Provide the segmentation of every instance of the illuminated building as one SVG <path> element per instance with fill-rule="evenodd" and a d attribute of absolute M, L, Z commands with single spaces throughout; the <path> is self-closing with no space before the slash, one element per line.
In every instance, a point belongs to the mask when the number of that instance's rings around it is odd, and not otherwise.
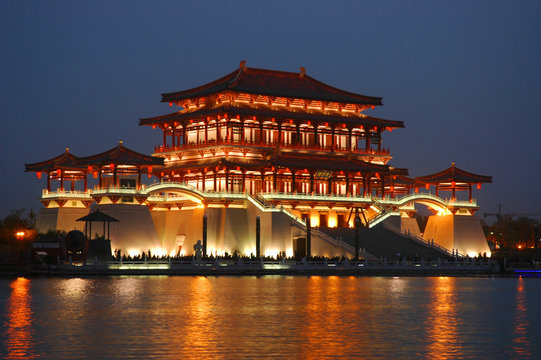
<path fill-rule="evenodd" d="M 391 154 L 382 144 L 382 134 L 404 126 L 403 122 L 375 118 L 363 113 L 383 104 L 381 98 L 352 93 L 329 86 L 307 75 L 303 67 L 298 73 L 249 68 L 242 61 L 239 69 L 215 81 L 184 91 L 162 94 L 162 101 L 176 109 L 171 114 L 141 119 L 139 124 L 163 131 L 163 143 L 155 147 L 153 157 L 139 154 L 113 161 L 109 152 L 91 157 L 77 158 L 68 153 L 44 163 L 27 165 L 27 171 L 47 172 L 48 188 L 41 200 L 59 228 L 68 230 L 72 218 L 82 216 L 91 204 L 121 221 L 111 232 L 112 247 L 128 252 L 150 249 L 165 254 L 192 253 L 193 245 L 202 238 L 203 214 L 208 218 L 208 254 L 224 253 L 255 254 L 255 227 L 257 216 L 261 219 L 261 253 L 270 257 L 282 252 L 289 256 L 306 254 L 306 218 L 315 227 L 352 227 L 354 216 L 359 214 L 364 225 L 368 226 L 398 218 L 398 227 L 419 234 L 418 227 L 411 217 L 414 202 L 426 203 L 430 207 L 444 211 L 451 207 L 473 213 L 477 206 L 473 200 L 452 203 L 437 196 L 417 192 L 425 183 L 418 179 L 409 178 L 407 170 L 390 166 Z M 332 239 L 322 232 L 313 230 L 310 255 L 352 256 L 352 245 Z M 66 192 L 62 184 L 56 192 L 50 190 L 50 179 L 85 180 L 84 193 Z M 141 172 L 152 174 L 158 181 L 147 186 L 141 185 Z M 144 227 L 146 236 L 126 235 L 133 224 Z M 91 174 L 100 180 L 94 190 L 87 190 L 86 179 Z M 64 221 L 59 214 L 69 208 L 79 213 Z"/>

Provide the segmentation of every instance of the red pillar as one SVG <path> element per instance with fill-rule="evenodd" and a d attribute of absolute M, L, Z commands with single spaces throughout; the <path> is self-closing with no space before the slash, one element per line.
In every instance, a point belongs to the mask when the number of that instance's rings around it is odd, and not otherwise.
<path fill-rule="evenodd" d="M 205 175 L 206 175 L 205 171 L 202 171 L 202 191 L 205 191 Z"/>

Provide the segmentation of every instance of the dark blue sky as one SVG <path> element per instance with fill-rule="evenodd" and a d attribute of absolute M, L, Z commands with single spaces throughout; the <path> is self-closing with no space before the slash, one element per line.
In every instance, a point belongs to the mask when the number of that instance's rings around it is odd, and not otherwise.
<path fill-rule="evenodd" d="M 391 165 L 409 168 L 412 176 L 426 175 L 448 167 L 452 161 L 465 170 L 492 176 L 494 182 L 473 193 L 481 204 L 481 212 L 496 211 L 500 202 L 504 212 L 541 212 L 540 165 L 541 111 L 541 2 L 531 1 L 399 1 L 353 2 L 317 1 L 238 2 L 174 1 L 2 1 L 0 5 L 0 43 L 1 189 L 0 218 L 17 208 L 40 209 L 39 197 L 46 180 L 37 180 L 34 173 L 24 173 L 24 164 L 44 160 L 60 154 L 68 146 L 74 155 L 85 156 L 113 148 L 121 138 L 125 145 L 148 154 L 161 140 L 159 130 L 138 126 L 138 119 L 167 113 L 172 110 L 160 101 L 160 93 L 186 89 L 215 79 L 237 68 L 240 60 L 247 60 L 247 66 L 292 71 L 304 66 L 309 75 L 339 88 L 368 95 L 383 97 L 384 106 L 367 114 L 405 122 L 406 127 L 386 134 L 384 142 L 394 156 Z"/>

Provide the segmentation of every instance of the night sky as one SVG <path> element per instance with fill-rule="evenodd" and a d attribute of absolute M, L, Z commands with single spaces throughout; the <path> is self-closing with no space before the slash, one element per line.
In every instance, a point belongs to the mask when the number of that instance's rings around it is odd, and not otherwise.
<path fill-rule="evenodd" d="M 410 176 L 427 175 L 449 167 L 452 162 L 466 171 L 493 176 L 493 182 L 474 192 L 483 212 L 496 212 L 500 203 L 505 213 L 541 213 L 540 164 L 541 116 L 541 2 L 537 1 L 398 1 L 394 2 L 292 1 L 241 2 L 169 1 L 0 1 L 0 47 L 1 188 L 0 218 L 19 208 L 39 210 L 42 206 L 38 200 L 47 181 L 24 171 L 24 164 L 42 161 L 61 154 L 67 146 L 76 156 L 87 156 L 110 149 L 122 139 L 125 146 L 149 155 L 161 141 L 161 131 L 138 125 L 139 119 L 169 113 L 172 109 L 160 101 L 161 93 L 187 89 L 216 79 L 238 68 L 240 60 L 247 60 L 247 66 L 297 72 L 302 65 L 310 76 L 341 89 L 372 96 L 382 96 L 384 106 L 364 113 L 382 118 L 405 121 L 406 128 L 384 133 L 383 145 L 391 150 L 393 166 L 409 168 Z"/>

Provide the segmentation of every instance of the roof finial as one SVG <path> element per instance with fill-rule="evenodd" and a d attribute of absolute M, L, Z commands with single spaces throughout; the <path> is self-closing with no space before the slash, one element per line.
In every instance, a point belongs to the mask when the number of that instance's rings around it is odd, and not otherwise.
<path fill-rule="evenodd" d="M 69 152 L 69 147 L 66 147 L 65 149 L 68 154 Z"/>
<path fill-rule="evenodd" d="M 243 59 L 240 63 L 240 68 L 244 73 L 246 70 L 246 61 L 244 60 Z"/>
<path fill-rule="evenodd" d="M 451 165 L 453 166 L 451 167 L 455 167 L 455 163 L 453 161 Z"/>
<path fill-rule="evenodd" d="M 123 141 L 122 143 L 122 140 L 119 140 L 119 145 L 122 145 Z"/>
<path fill-rule="evenodd" d="M 299 77 L 302 78 L 303 78 L 306 73 L 306 71 L 304 67 L 300 67 L 300 73 Z"/>

